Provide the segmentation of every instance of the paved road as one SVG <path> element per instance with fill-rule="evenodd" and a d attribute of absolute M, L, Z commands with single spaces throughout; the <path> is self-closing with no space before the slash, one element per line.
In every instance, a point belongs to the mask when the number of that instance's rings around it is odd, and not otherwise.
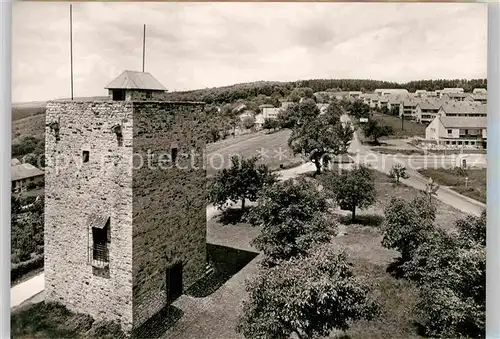
<path fill-rule="evenodd" d="M 407 164 L 408 159 L 404 157 L 397 157 L 384 155 L 372 152 L 361 144 L 355 132 L 354 138 L 349 148 L 349 152 L 356 155 L 352 158 L 357 162 L 368 164 L 373 168 L 382 172 L 388 173 L 394 164 L 403 163 L 410 169 L 408 172 L 410 179 L 403 179 L 402 182 L 417 189 L 425 189 L 425 184 L 429 182 Z M 442 186 L 437 192 L 437 198 L 445 203 L 454 207 L 459 210 L 469 214 L 479 215 L 486 205 L 463 196 Z M 26 281 L 11 288 L 11 307 L 14 307 L 43 291 L 44 287 L 44 274 L 42 273 Z M 299 174 L 314 171 L 316 167 L 311 163 L 306 163 L 297 167 L 285 170 L 279 171 L 280 180 L 284 180 L 296 177 Z M 207 207 L 207 220 L 209 220 L 221 212 L 211 205 Z M 350 121 L 349 116 L 345 115 L 340 119 L 344 122 Z"/>

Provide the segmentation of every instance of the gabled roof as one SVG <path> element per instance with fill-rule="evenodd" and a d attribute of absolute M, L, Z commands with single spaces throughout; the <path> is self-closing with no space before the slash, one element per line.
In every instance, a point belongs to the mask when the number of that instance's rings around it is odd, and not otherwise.
<path fill-rule="evenodd" d="M 32 165 L 28 163 L 22 163 L 15 165 L 11 166 L 11 181 L 15 181 L 38 176 L 44 175 L 44 172 Z"/>
<path fill-rule="evenodd" d="M 469 117 L 465 118 L 461 117 L 450 117 L 442 116 L 438 117 L 445 128 L 487 128 L 487 117 Z"/>
<path fill-rule="evenodd" d="M 134 89 L 151 90 L 166 91 L 166 88 L 156 79 L 149 73 L 144 72 L 131 71 L 127 70 L 122 73 L 115 79 L 104 88 L 109 89 Z"/>

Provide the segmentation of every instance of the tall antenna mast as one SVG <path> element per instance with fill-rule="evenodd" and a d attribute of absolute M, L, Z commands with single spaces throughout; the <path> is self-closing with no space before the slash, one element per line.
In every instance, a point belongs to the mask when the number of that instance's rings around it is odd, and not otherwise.
<path fill-rule="evenodd" d="M 143 59 L 142 72 L 146 71 L 145 70 L 145 46 L 146 30 L 146 26 L 144 23 L 143 38 Z"/>
<path fill-rule="evenodd" d="M 72 32 L 73 34 L 72 25 L 72 4 L 70 4 L 70 56 L 71 78 L 71 99 L 72 101 L 74 97 L 73 96 L 73 53 Z"/>

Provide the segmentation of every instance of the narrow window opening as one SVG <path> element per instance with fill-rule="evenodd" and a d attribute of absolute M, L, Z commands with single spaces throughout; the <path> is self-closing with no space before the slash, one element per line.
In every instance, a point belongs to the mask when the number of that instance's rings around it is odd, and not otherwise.
<path fill-rule="evenodd" d="M 151 91 L 147 91 L 146 93 L 146 97 L 147 99 L 151 99 L 152 97 L 152 92 Z"/>
<path fill-rule="evenodd" d="M 84 163 L 89 162 L 89 158 L 90 156 L 89 151 L 83 151 L 82 155 L 83 161 Z"/>

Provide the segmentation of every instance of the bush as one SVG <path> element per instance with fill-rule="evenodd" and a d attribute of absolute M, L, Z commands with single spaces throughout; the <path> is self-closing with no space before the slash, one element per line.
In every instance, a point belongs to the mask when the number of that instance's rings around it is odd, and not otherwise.
<path fill-rule="evenodd" d="M 332 330 L 346 330 L 357 320 L 373 318 L 377 311 L 377 307 L 372 299 L 369 285 L 355 276 L 345 253 L 336 251 L 328 244 L 318 248 L 309 256 L 296 258 L 269 269 L 265 269 L 247 285 L 249 300 L 243 304 L 243 312 L 238 325 L 237 330 L 247 338 L 272 338 L 281 339 L 290 338 L 293 332 L 300 338 L 310 338 L 329 335 Z"/>
<path fill-rule="evenodd" d="M 324 195 L 318 191 L 315 185 L 303 179 L 295 181 L 291 179 L 276 184 L 267 188 L 261 193 L 258 206 L 253 209 L 250 216 L 250 223 L 263 227 L 261 233 L 251 242 L 255 247 L 263 252 L 265 256 L 263 264 L 271 266 L 300 255 L 305 255 L 319 244 L 328 242 L 335 233 L 337 227 L 326 214 L 329 206 Z"/>

